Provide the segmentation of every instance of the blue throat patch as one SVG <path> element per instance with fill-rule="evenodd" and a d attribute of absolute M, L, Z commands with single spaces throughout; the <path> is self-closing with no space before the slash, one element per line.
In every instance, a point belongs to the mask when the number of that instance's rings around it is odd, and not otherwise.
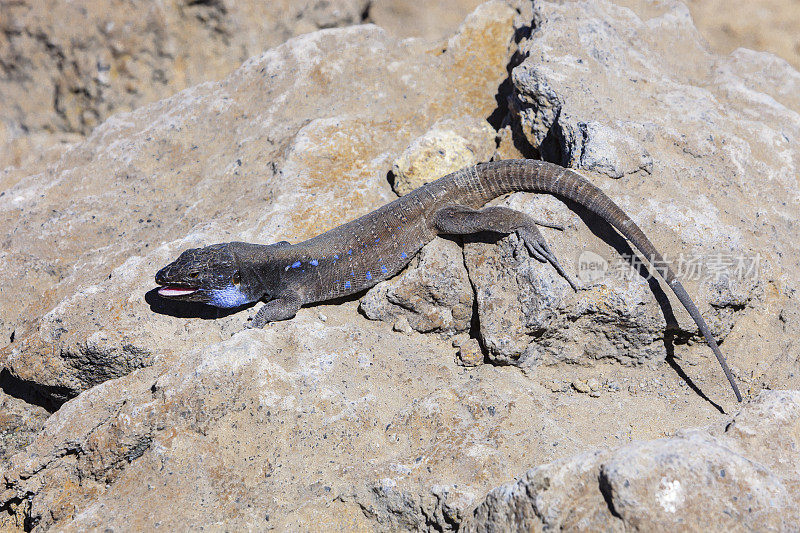
<path fill-rule="evenodd" d="M 219 289 L 211 291 L 211 299 L 208 304 L 222 308 L 231 308 L 240 306 L 249 303 L 250 301 L 238 288 L 233 285 L 230 285 L 224 289 Z"/>

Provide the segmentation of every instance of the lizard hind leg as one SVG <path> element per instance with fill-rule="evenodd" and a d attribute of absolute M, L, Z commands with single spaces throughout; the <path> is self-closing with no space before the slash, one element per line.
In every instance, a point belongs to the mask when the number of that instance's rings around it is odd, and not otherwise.
<path fill-rule="evenodd" d="M 506 207 L 490 207 L 478 210 L 460 205 L 451 205 L 440 209 L 433 215 L 432 224 L 437 233 L 448 234 L 469 234 L 485 231 L 489 231 L 504 234 L 516 232 L 525 245 L 531 255 L 539 261 L 550 263 L 561 276 L 569 283 L 573 290 L 578 291 L 578 286 L 565 271 L 549 248 L 544 238 L 536 226 L 538 222 L 524 213 Z"/>

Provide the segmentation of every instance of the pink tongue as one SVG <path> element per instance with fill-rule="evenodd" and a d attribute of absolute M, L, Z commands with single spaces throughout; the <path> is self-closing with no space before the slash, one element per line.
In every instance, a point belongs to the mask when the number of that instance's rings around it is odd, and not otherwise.
<path fill-rule="evenodd" d="M 189 295 L 197 291 L 194 289 L 189 289 L 174 287 L 164 286 L 166 287 L 162 287 L 158 290 L 158 294 L 165 297 L 176 297 Z"/>

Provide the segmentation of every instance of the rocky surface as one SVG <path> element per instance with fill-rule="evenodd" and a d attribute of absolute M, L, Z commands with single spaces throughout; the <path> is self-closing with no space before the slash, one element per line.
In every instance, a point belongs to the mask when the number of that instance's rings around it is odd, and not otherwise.
<path fill-rule="evenodd" d="M 5 278 L 7 304 L 0 311 L 4 348 L 1 362 L 17 380 L 34 383 L 37 390 L 57 403 L 93 385 L 149 364 L 167 352 L 182 353 L 182 343 L 203 344 L 222 340 L 243 326 L 242 314 L 221 320 L 185 322 L 188 317 L 220 318 L 221 312 L 163 304 L 152 292 L 152 273 L 183 248 L 238 238 L 258 242 L 305 239 L 384 204 L 393 196 L 385 178 L 396 155 L 435 123 L 471 113 L 487 117 L 495 107 L 494 91 L 504 76 L 513 11 L 503 4 L 490 4 L 449 42 L 449 50 L 443 55 L 416 41 L 399 43 L 374 26 L 312 34 L 253 59 L 221 83 L 201 85 L 133 113 L 114 117 L 42 174 L 27 177 L 0 198 L 0 218 L 15 230 L 4 240 L 0 270 Z M 165 333 L 173 339 L 171 349 L 163 344 Z M 347 42 L 348 54 L 340 53 L 341 41 Z"/>
<path fill-rule="evenodd" d="M 800 391 L 764 391 L 730 420 L 707 429 L 682 431 L 674 437 L 635 443 L 613 450 L 596 450 L 528 470 L 518 481 L 494 489 L 462 525 L 464 531 L 567 530 L 593 531 L 660 530 L 794 531 L 800 522 L 800 476 L 795 466 L 800 459 Z"/>
<path fill-rule="evenodd" d="M 601 3 L 587 4 L 577 13 L 571 4 L 542 4 L 532 37 L 521 46 L 524 60 L 513 70 L 511 108 L 531 148 L 547 159 L 609 177 L 597 183 L 638 222 L 678 272 L 684 272 L 690 294 L 695 294 L 706 318 L 719 336 L 727 336 L 731 364 L 749 369 L 763 364 L 763 354 L 746 349 L 751 330 L 733 331 L 741 316 L 761 314 L 767 302 L 775 302 L 770 321 L 778 339 L 786 328 L 779 318 L 785 305 L 797 314 L 793 293 L 798 258 L 790 234 L 777 235 L 762 228 L 791 226 L 798 205 L 797 186 L 798 151 L 793 147 L 798 131 L 798 73 L 780 59 L 743 50 L 724 58 L 708 53 L 685 8 L 677 5 L 643 19 L 629 9 Z M 584 280 L 585 289 L 575 294 L 551 269 L 526 258 L 520 266 L 521 246 L 510 238 L 508 246 L 467 245 L 465 257 L 475 285 L 482 337 L 492 357 L 501 362 L 547 363 L 612 357 L 628 364 L 672 353 L 671 341 L 684 342 L 697 333 L 678 304 L 672 305 L 648 276 L 633 273 L 641 264 L 624 265 L 618 257 L 632 257 L 632 250 L 621 240 L 602 243 L 585 228 L 588 221 L 602 237 L 609 229 L 584 215 L 581 220 L 556 201 L 512 198 L 504 202 L 566 226 L 564 233 L 551 238 L 557 256 L 580 268 L 585 256 L 597 257 L 605 269 L 602 284 Z M 787 345 L 777 342 L 769 352 L 780 358 Z M 674 339 L 662 339 L 666 320 Z M 610 17 L 621 22 L 611 27 L 602 22 Z M 746 271 L 758 265 L 759 274 Z M 523 335 L 534 335 L 534 344 Z"/>
<path fill-rule="evenodd" d="M 372 0 L 369 7 L 369 20 L 384 28 L 392 35 L 402 38 L 417 37 L 433 41 L 437 40 L 454 32 L 462 22 L 465 15 L 473 10 L 483 2 L 479 0 L 443 0 L 435 2 L 420 2 L 413 0 Z"/>
<path fill-rule="evenodd" d="M 27 446 L 33 438 L 41 429 L 49 414 L 44 408 L 28 403 L 31 399 L 25 395 L 24 391 L 9 385 L 6 380 L 7 376 L 3 373 L 0 377 L 0 384 L 4 389 L 9 388 L 9 395 L 0 389 L 0 463 L 8 460 L 13 453 Z"/>
<path fill-rule="evenodd" d="M 432 41 L 451 34 L 480 0 L 450 0 L 428 4 L 403 0 L 353 0 L 285 2 L 234 2 L 223 0 L 204 2 L 171 1 L 155 4 L 143 2 L 17 0 L 5 3 L 0 18 L 0 132 L 0 168 L 45 165 L 115 112 L 127 111 L 165 97 L 195 84 L 227 75 L 245 59 L 297 35 L 320 29 L 372 21 L 398 37 L 419 37 Z M 761 0 L 733 5 L 723 0 L 690 0 L 689 5 L 701 31 L 715 50 L 727 53 L 739 46 L 774 52 L 797 67 L 800 63 L 800 47 L 797 37 L 800 26 L 800 9 L 793 0 Z M 25 173 L 7 172 L 0 176 L 0 185 L 4 188 Z M 616 0 L 621 4 L 644 10 L 648 4 L 639 0 Z"/>
<path fill-rule="evenodd" d="M 87 0 L 64 2 L 49 0 L 24 0 L 4 3 L 0 19 L 0 151 L 0 169 L 48 163 L 47 151 L 60 153 L 114 113 L 129 111 L 205 81 L 222 79 L 246 59 L 295 36 L 320 29 L 374 22 L 397 36 L 436 40 L 453 33 L 467 14 L 480 4 L 480 0 L 452 0 L 425 5 L 394 0 L 277 1 L 265 2 L 217 0 L 200 2 L 177 0 L 157 3 L 137 1 Z M 0 177 L 0 184 L 8 185 L 12 176 Z"/>
<path fill-rule="evenodd" d="M 698 27 L 715 51 L 726 54 L 740 47 L 773 53 L 785 59 L 797 69 L 800 68 L 800 4 L 794 0 L 763 0 L 731 3 L 724 0 L 688 0 L 687 2 Z"/>
<path fill-rule="evenodd" d="M 427 183 L 435 176 L 440 176 L 489 159 L 494 153 L 496 146 L 495 138 L 497 133 L 483 117 L 466 117 L 455 120 L 447 120 L 436 124 L 422 136 L 417 139 L 395 160 L 392 166 L 393 189 L 398 195 L 402 196 Z"/>
<path fill-rule="evenodd" d="M 4 126 L 0 131 L 0 145 L 5 145 L 0 168 L 24 162 L 28 151 L 59 138 L 30 134 L 69 132 L 86 134 L 112 114 L 131 110 L 202 82 L 222 78 L 248 58 L 293 36 L 323 28 L 355 24 L 363 21 L 369 4 L 368 0 L 250 2 L 214 1 L 205 2 L 173 1 L 155 3 L 133 0 L 123 2 L 84 0 L 69 2 L 50 0 L 26 0 L 4 3 L 0 26 L 0 114 Z"/>
<path fill-rule="evenodd" d="M 621 528 L 673 527 L 677 515 L 694 524 L 699 492 L 740 518 L 789 529 L 796 489 L 798 393 L 762 389 L 799 389 L 797 271 L 800 252 L 792 238 L 798 212 L 799 74 L 774 56 L 743 51 L 722 58 L 708 52 L 682 5 L 671 1 L 637 12 L 598 0 L 512 5 L 497 1 L 482 5 L 449 40 L 435 45 L 394 39 L 374 25 L 328 30 L 299 37 L 247 61 L 224 80 L 200 85 L 100 124 L 90 136 L 0 191 L 0 223 L 11 228 L 0 251 L 3 390 L 20 438 L 3 440 L 22 449 L 0 465 L 0 524 L 8 529 L 171 528 L 287 529 L 416 529 L 501 528 L 520 517 L 548 524 L 604 523 Z M 394 199 L 398 177 L 432 180 L 454 153 L 488 151 L 486 123 L 497 129 L 495 157 L 542 156 L 577 167 L 622 205 L 669 258 L 681 252 L 707 270 L 680 272 L 718 336 L 750 403 L 731 421 L 732 397 L 715 361 L 683 311 L 641 270 L 625 261 L 627 245 L 591 216 L 556 199 L 520 194 L 497 200 L 564 227 L 543 230 L 562 263 L 585 287 L 576 293 L 549 267 L 531 259 L 514 237 L 481 236 L 460 241 L 436 240 L 406 271 L 362 297 L 301 309 L 296 318 L 258 331 L 240 331 L 250 309 L 230 312 L 164 303 L 153 295 L 152 273 L 185 248 L 229 240 L 297 242 Z M 734 254 L 761 258 L 757 274 L 708 276 L 709 263 Z M 487 491 L 542 463 L 528 484 Z M 541 475 L 559 481 L 536 502 L 522 497 L 545 489 Z M 561 491 L 580 486 L 586 480 L 578 501 L 566 501 Z M 752 517 L 733 489 L 747 493 Z"/>
<path fill-rule="evenodd" d="M 401 319 L 411 328 L 420 332 L 436 332 L 448 335 L 466 332 L 470 329 L 473 309 L 473 291 L 463 259 L 463 252 L 456 242 L 444 239 L 437 239 L 421 251 L 407 270 L 395 277 L 370 289 L 361 301 L 360 308 L 368 318 L 396 323 Z M 407 328 L 400 324 L 396 329 L 401 331 Z"/>

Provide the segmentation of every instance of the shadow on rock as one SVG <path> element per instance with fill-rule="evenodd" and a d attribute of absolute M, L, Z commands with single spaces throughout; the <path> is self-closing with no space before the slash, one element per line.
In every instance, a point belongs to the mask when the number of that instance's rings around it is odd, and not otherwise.
<path fill-rule="evenodd" d="M 640 276 L 646 280 L 650 289 L 663 313 L 666 323 L 664 338 L 664 344 L 667 355 L 665 360 L 685 383 L 700 397 L 709 403 L 721 413 L 725 413 L 722 407 L 710 399 L 676 362 L 674 355 L 674 348 L 676 344 L 687 344 L 690 334 L 680 329 L 668 297 L 657 280 L 658 274 L 653 273 L 644 262 L 633 260 L 634 257 L 639 257 L 633 250 L 630 244 L 611 224 L 582 206 L 565 198 L 561 197 L 570 209 L 579 216 L 592 233 L 609 245 L 614 248 L 619 255 L 627 260 Z"/>
<path fill-rule="evenodd" d="M 6 394 L 10 396 L 24 401 L 29 404 L 35 405 L 43 408 L 50 413 L 57 411 L 65 401 L 74 395 L 66 387 L 48 387 L 20 379 L 12 374 L 6 369 L 0 370 L 0 389 Z"/>
<path fill-rule="evenodd" d="M 245 309 L 252 307 L 254 303 L 247 304 L 233 308 L 219 308 L 202 303 L 192 302 L 186 302 L 175 300 L 166 299 L 158 295 L 158 289 L 154 288 L 146 293 L 144 298 L 146 302 L 150 307 L 151 311 L 179 318 L 184 318 L 219 319 L 239 312 Z"/>

